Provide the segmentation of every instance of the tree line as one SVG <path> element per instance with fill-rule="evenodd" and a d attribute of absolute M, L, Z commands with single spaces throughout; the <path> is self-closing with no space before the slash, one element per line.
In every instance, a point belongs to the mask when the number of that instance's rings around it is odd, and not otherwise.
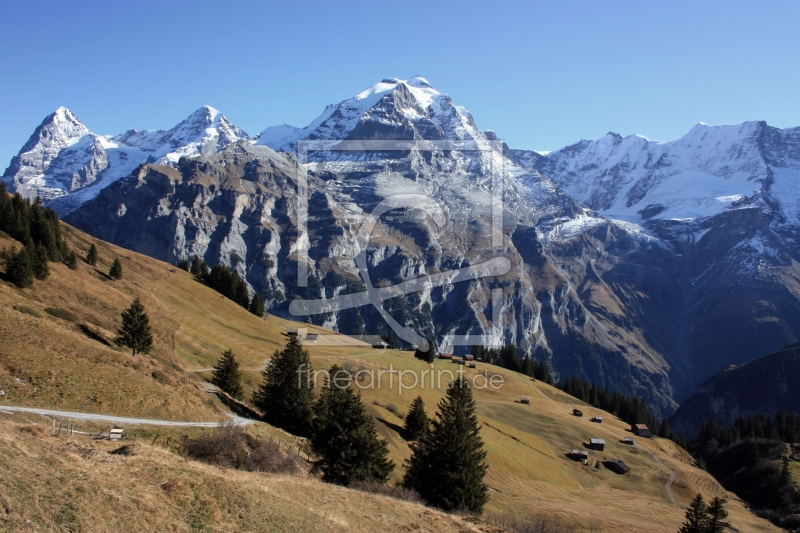
<path fill-rule="evenodd" d="M 714 420 L 709 420 L 704 423 L 692 443 L 704 447 L 712 440 L 716 441 L 716 446 L 722 448 L 745 439 L 765 439 L 787 443 L 795 443 L 800 442 L 800 416 L 786 411 L 778 411 L 774 418 L 763 414 L 747 415 L 737 418 L 730 427 L 722 427 Z"/>
<path fill-rule="evenodd" d="M 784 528 L 795 528 L 800 526 L 797 516 L 800 512 L 800 492 L 795 488 L 789 466 L 790 458 L 795 452 L 793 446 L 787 451 L 787 445 L 800 442 L 800 416 L 793 413 L 779 411 L 774 418 L 763 414 L 747 415 L 737 418 L 730 427 L 722 427 L 714 420 L 705 421 L 687 449 L 697 458 L 699 467 L 707 469 L 726 488 L 747 501 L 757 514 Z"/>
<path fill-rule="evenodd" d="M 50 276 L 49 262 L 61 262 L 71 269 L 77 269 L 77 255 L 66 243 L 62 234 L 60 221 L 56 212 L 49 207 L 45 207 L 39 196 L 32 202 L 18 194 L 9 195 L 5 183 L 0 183 L 0 231 L 23 244 L 19 251 L 13 245 L 10 250 L 4 249 L 0 258 L 4 261 L 7 279 L 21 288 L 30 287 L 35 279 L 44 280 Z M 117 257 L 109 270 L 108 277 L 114 281 L 122 278 L 122 266 Z M 86 258 L 87 263 L 94 266 L 97 261 L 97 247 L 92 243 Z"/>
<path fill-rule="evenodd" d="M 524 357 L 520 358 L 515 345 L 511 344 L 501 347 L 500 349 L 492 348 L 488 348 L 482 345 L 476 345 L 472 347 L 471 354 L 476 358 L 497 366 L 521 373 L 528 376 L 549 384 L 553 383 L 552 375 L 549 367 L 547 363 L 543 361 L 539 361 L 526 354 Z"/>
<path fill-rule="evenodd" d="M 5 183 L 0 183 L 0 230 L 24 245 L 19 249 L 3 250 L 3 257 L 6 267 L 6 275 L 11 282 L 21 288 L 30 286 L 34 279 L 45 280 L 50 274 L 48 262 L 63 262 L 73 269 L 77 267 L 77 259 L 75 254 L 67 245 L 63 238 L 57 213 L 49 207 L 45 207 L 39 197 L 32 203 L 19 194 L 9 195 Z"/>
<path fill-rule="evenodd" d="M 235 271 L 231 271 L 226 265 L 216 265 L 210 268 L 204 259 L 194 255 L 191 261 L 185 260 L 179 262 L 178 267 L 190 272 L 199 280 L 205 283 L 214 290 L 248 310 L 256 316 L 263 317 L 265 310 L 265 303 L 263 297 L 255 290 L 251 298 L 247 282 Z"/>
<path fill-rule="evenodd" d="M 312 370 L 309 355 L 295 335 L 290 335 L 285 348 L 275 352 L 262 372 L 262 381 L 250 400 L 262 413 L 266 422 L 296 435 L 308 438 L 315 458 L 315 467 L 320 470 L 324 481 L 347 486 L 361 481 L 386 483 L 395 465 L 388 457 L 388 444 L 378 437 L 373 418 L 369 415 L 360 395 L 352 385 L 352 374 L 335 365 L 328 370 L 324 384 L 315 398 L 314 385 L 308 374 Z M 402 486 L 417 492 L 430 505 L 449 511 L 460 510 L 480 513 L 488 498 L 488 488 L 483 482 L 487 466 L 471 389 L 467 381 L 457 380 L 450 384 L 434 418 L 428 418 L 422 397 L 415 398 L 405 419 L 404 435 L 411 441 L 412 456 L 406 460 Z M 214 368 L 212 383 L 235 397 L 242 398 L 239 368 L 233 353 L 227 350 Z"/>
<path fill-rule="evenodd" d="M 646 400 L 636 395 L 629 396 L 617 391 L 611 392 L 608 387 L 601 388 L 595 383 L 576 376 L 571 376 L 559 381 L 555 386 L 566 393 L 588 404 L 613 414 L 623 421 L 629 424 L 646 424 L 653 434 L 673 441 L 682 447 L 687 449 L 687 443 L 685 439 L 670 428 L 666 419 L 658 419 L 648 408 Z"/>

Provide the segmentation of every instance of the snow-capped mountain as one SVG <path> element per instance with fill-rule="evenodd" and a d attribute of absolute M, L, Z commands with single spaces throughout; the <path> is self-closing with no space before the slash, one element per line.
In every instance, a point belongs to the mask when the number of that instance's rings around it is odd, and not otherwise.
<path fill-rule="evenodd" d="M 512 264 L 507 274 L 460 283 L 428 284 L 418 292 L 384 301 L 386 311 L 403 325 L 434 341 L 443 351 L 464 350 L 453 343 L 458 334 L 494 339 L 493 318 L 499 313 L 500 337 L 524 353 L 549 361 L 560 376 L 578 374 L 619 390 L 639 393 L 667 414 L 704 379 L 729 363 L 739 364 L 800 338 L 800 286 L 798 129 L 780 130 L 759 122 L 719 127 L 700 125 L 678 141 L 663 143 L 611 134 L 598 141 L 584 141 L 551 153 L 508 149 L 489 131 L 481 131 L 469 112 L 419 76 L 404 80 L 391 78 L 330 107 L 304 129 L 286 125 L 268 128 L 252 140 L 211 108 L 202 109 L 171 130 L 98 137 L 65 110 L 47 118 L 5 173 L 18 191 L 47 192 L 70 223 L 104 240 L 171 262 L 195 256 L 236 269 L 266 300 L 271 313 L 293 318 L 289 303 L 299 298 L 326 300 L 364 289 L 357 236 L 368 214 L 391 196 L 417 194 L 434 200 L 441 214 L 435 220 L 412 205 L 382 215 L 366 251 L 372 285 L 386 287 L 451 272 L 503 256 Z M 371 140 L 478 141 L 489 148 L 437 148 L 435 143 L 395 151 L 340 151 L 337 141 L 314 153 L 308 162 L 292 154 L 303 140 Z M 346 333 L 391 334 L 383 315 L 369 306 L 314 315 L 307 319 Z M 502 182 L 502 230 L 492 232 L 495 186 Z M 298 262 L 308 265 L 308 288 L 298 286 Z M 299 176 L 308 182 L 308 200 L 296 196 Z M 503 293 L 496 309 L 493 297 L 498 288 Z"/>
<path fill-rule="evenodd" d="M 416 76 L 406 80 L 394 78 L 386 79 L 338 104 L 328 106 L 321 115 L 304 129 L 288 125 L 269 127 L 260 134 L 256 144 L 266 145 L 278 151 L 296 150 L 298 140 L 325 140 L 354 139 L 359 140 L 402 139 L 451 140 L 486 139 L 486 134 L 478 130 L 470 113 L 463 107 L 454 105 L 449 96 L 434 89 L 424 77 Z"/>
<path fill-rule="evenodd" d="M 69 213 L 119 178 L 127 176 L 141 163 L 176 164 L 180 158 L 212 154 L 239 140 L 249 139 L 248 135 L 231 123 L 218 111 L 205 105 L 170 130 L 129 131 L 118 136 L 100 136 L 92 132 L 69 110 L 62 107 L 45 119 L 6 170 L 3 177 L 12 190 L 32 199 L 38 195 L 62 214 Z"/>
<path fill-rule="evenodd" d="M 670 142 L 651 141 L 637 134 L 625 137 L 611 133 L 596 141 L 582 141 L 543 156 L 525 151 L 516 151 L 517 161 L 528 168 L 542 172 L 580 203 L 608 217 L 638 222 L 651 219 L 693 220 L 706 218 L 727 210 L 750 206 L 759 206 L 775 214 L 782 222 L 800 225 L 800 128 L 778 129 L 756 121 L 730 126 L 711 126 L 699 123 L 680 139 Z"/>

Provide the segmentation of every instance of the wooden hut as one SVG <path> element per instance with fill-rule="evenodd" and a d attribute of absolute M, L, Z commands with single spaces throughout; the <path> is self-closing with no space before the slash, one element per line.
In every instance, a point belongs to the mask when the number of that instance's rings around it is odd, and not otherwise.
<path fill-rule="evenodd" d="M 520 403 L 525 404 L 530 404 L 530 397 L 521 397 Z"/>
<path fill-rule="evenodd" d="M 475 359 L 473 355 L 466 355 L 465 354 L 464 359 L 468 361 L 473 361 Z"/>
<path fill-rule="evenodd" d="M 595 416 L 590 419 L 591 422 L 602 423 L 603 419 L 601 416 Z"/>
<path fill-rule="evenodd" d="M 453 354 L 440 353 L 438 356 L 439 359 L 453 359 Z"/>
<path fill-rule="evenodd" d="M 630 473 L 630 468 L 622 460 L 613 458 L 611 459 L 606 459 L 603 464 L 610 470 L 618 474 L 624 475 Z"/>
<path fill-rule="evenodd" d="M 583 416 L 583 412 L 578 409 L 574 409 L 573 408 L 572 413 L 574 416 L 582 417 Z"/>
<path fill-rule="evenodd" d="M 580 461 L 585 463 L 588 462 L 589 452 L 586 450 L 573 449 L 570 455 L 571 458 L 576 461 Z"/>
<path fill-rule="evenodd" d="M 631 431 L 637 436 L 647 438 L 653 437 L 647 425 L 643 424 L 631 424 Z"/>
<path fill-rule="evenodd" d="M 633 437 L 626 437 L 622 439 L 622 443 L 628 445 L 634 445 L 635 442 Z"/>
<path fill-rule="evenodd" d="M 593 438 L 589 440 L 589 447 L 594 450 L 603 451 L 604 449 L 605 443 L 605 439 Z"/>

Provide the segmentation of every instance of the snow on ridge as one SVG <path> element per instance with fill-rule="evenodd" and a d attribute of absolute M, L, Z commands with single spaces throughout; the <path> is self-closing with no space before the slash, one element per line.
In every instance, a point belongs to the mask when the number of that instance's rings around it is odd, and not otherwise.
<path fill-rule="evenodd" d="M 3 180 L 11 183 L 11 189 L 19 192 L 30 199 L 40 196 L 63 214 L 70 212 L 114 181 L 130 174 L 140 163 L 149 162 L 174 165 L 180 158 L 211 154 L 237 141 L 250 139 L 246 133 L 231 123 L 217 110 L 210 106 L 202 106 L 170 130 L 132 130 L 116 136 L 101 136 L 92 132 L 68 109 L 62 106 L 44 120 L 5 172 Z"/>
<path fill-rule="evenodd" d="M 485 136 L 475 127 L 473 117 L 464 106 L 455 106 L 447 95 L 433 88 L 427 80 L 419 75 L 406 80 L 398 78 L 384 79 L 356 95 L 337 104 L 329 105 L 322 114 L 303 129 L 290 125 L 272 126 L 263 130 L 255 143 L 261 145 L 266 145 L 275 150 L 282 151 L 292 151 L 296 149 L 296 142 L 305 139 L 344 139 L 359 123 L 362 118 L 388 94 L 402 86 L 416 101 L 418 107 L 398 106 L 397 111 L 413 122 L 427 116 L 439 125 L 445 132 L 446 138 L 481 138 Z"/>
<path fill-rule="evenodd" d="M 583 141 L 550 153 L 538 160 L 523 161 L 540 171 L 580 203 L 608 217 L 622 217 L 626 219 L 702 219 L 741 206 L 742 202 L 751 204 L 766 193 L 776 200 L 788 221 L 800 221 L 800 186 L 795 185 L 800 178 L 800 162 L 792 150 L 797 129 L 784 130 L 772 128 L 762 121 L 752 121 L 736 125 L 715 126 L 699 123 L 679 139 L 667 142 L 651 141 L 642 136 L 634 135 L 625 137 L 610 133 L 595 141 Z"/>

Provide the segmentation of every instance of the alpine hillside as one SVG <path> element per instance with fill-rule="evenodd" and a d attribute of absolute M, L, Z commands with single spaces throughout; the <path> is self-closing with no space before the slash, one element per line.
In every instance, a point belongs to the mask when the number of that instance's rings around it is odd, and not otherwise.
<path fill-rule="evenodd" d="M 387 79 L 345 101 L 328 107 L 308 127 L 272 126 L 252 140 L 217 114 L 202 110 L 170 132 L 127 133 L 113 138 L 96 137 L 63 109 L 47 119 L 5 172 L 13 190 L 48 197 L 72 224 L 100 238 L 171 263 L 196 256 L 238 271 L 265 299 L 271 313 L 293 319 L 294 300 L 330 300 L 323 312 L 306 319 L 340 332 L 391 334 L 383 315 L 373 307 L 337 308 L 337 296 L 366 291 L 365 281 L 380 288 L 419 279 L 418 291 L 384 300 L 383 306 L 392 318 L 446 352 L 470 349 L 456 345 L 458 335 L 471 335 L 471 342 L 515 344 L 520 352 L 549 362 L 559 376 L 577 374 L 621 391 L 640 394 L 667 415 L 707 377 L 729 364 L 740 364 L 800 338 L 800 256 L 797 243 L 800 160 L 797 130 L 780 130 L 757 122 L 729 128 L 700 126 L 675 143 L 655 143 L 642 138 L 611 135 L 597 142 L 584 142 L 546 155 L 509 149 L 490 131 L 480 131 L 470 113 L 418 76 L 407 80 Z M 456 270 L 507 259 L 508 269 L 461 281 Z M 392 208 L 379 218 L 368 242 L 357 237 L 372 210 L 389 202 Z M 340 141 L 422 141 L 415 145 L 352 148 Z M 493 193 L 502 193 L 502 230 L 492 231 Z M 125 168 L 93 154 L 128 154 Z M 308 279 L 298 284 L 298 260 L 308 268 Z M 355 261 L 364 248 L 368 276 Z"/>
<path fill-rule="evenodd" d="M 728 367 L 717 373 L 700 385 L 672 416 L 669 421 L 672 427 L 688 437 L 694 437 L 704 422 L 713 419 L 723 427 L 730 427 L 736 419 L 748 415 L 764 414 L 774 418 L 778 410 L 800 414 L 800 344 L 794 344 L 743 365 Z"/>

